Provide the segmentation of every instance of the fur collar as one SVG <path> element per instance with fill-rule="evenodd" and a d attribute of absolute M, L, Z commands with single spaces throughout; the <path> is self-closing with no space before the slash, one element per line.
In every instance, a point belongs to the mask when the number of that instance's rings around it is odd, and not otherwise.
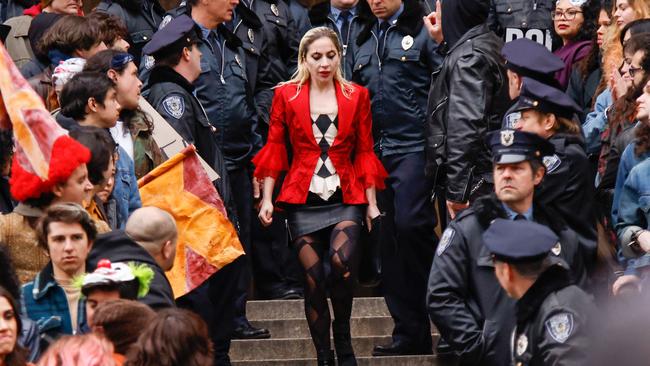
<path fill-rule="evenodd" d="M 241 18 L 242 22 L 248 27 L 252 29 L 257 30 L 261 29 L 263 25 L 259 17 L 248 7 L 241 2 L 236 7 L 237 16 Z"/>
<path fill-rule="evenodd" d="M 480 225 L 485 231 L 494 219 L 499 218 L 508 218 L 507 213 L 503 207 L 501 202 L 497 199 L 496 194 L 493 193 L 479 198 L 472 204 L 472 210 L 476 215 Z M 533 215 L 536 222 L 547 226 L 557 234 L 558 234 L 566 228 L 566 223 L 562 220 L 560 215 L 547 207 L 536 201 L 533 202 Z"/>
<path fill-rule="evenodd" d="M 516 309 L 517 326 L 520 327 L 538 312 L 539 308 L 547 297 L 550 294 L 573 284 L 570 273 L 568 270 L 560 265 L 553 265 L 541 274 L 535 282 L 528 290 L 521 299 L 517 300 Z"/>
<path fill-rule="evenodd" d="M 180 86 L 185 89 L 188 93 L 192 93 L 194 90 L 194 86 L 186 79 L 178 73 L 172 68 L 168 66 L 157 66 L 152 69 L 149 79 L 149 85 L 152 86 L 158 83 L 171 82 Z"/>
<path fill-rule="evenodd" d="M 409 35 L 415 38 L 419 33 L 423 25 L 423 16 L 425 16 L 425 12 L 419 0 L 403 0 L 404 5 L 404 9 L 397 20 L 396 26 L 398 31 L 404 35 Z M 362 44 L 371 36 L 371 33 L 378 19 L 373 15 L 367 2 L 368 1 L 360 1 L 358 14 L 363 25 L 356 42 L 358 46 Z"/>

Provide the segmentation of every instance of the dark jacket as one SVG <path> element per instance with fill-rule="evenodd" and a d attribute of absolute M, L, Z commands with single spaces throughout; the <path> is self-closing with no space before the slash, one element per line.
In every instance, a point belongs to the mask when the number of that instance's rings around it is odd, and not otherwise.
<path fill-rule="evenodd" d="M 353 47 L 355 41 L 358 37 L 361 30 L 364 26 L 364 20 L 368 20 L 370 16 L 366 10 L 362 15 L 361 7 L 363 6 L 360 1 L 356 7 L 356 15 L 349 19 L 349 25 L 347 34 L 342 35 L 337 27 L 335 18 L 331 11 L 331 5 L 330 1 L 324 1 L 315 5 L 308 11 L 307 28 L 300 31 L 300 39 L 309 29 L 322 26 L 328 27 L 336 32 L 343 47 L 343 57 L 341 64 L 344 77 L 350 79 L 352 76 L 350 68 L 353 63 L 352 59 L 353 57 L 352 52 L 349 52 L 350 47 Z"/>
<path fill-rule="evenodd" d="M 503 45 L 502 41 L 484 25 L 478 25 L 468 31 L 447 52 L 441 69 L 435 73 L 429 93 L 427 144 L 427 173 L 438 187 L 446 187 L 446 199 L 457 202 L 467 202 L 473 188 L 481 184 L 481 180 L 492 182 L 492 164 L 489 150 L 483 140 L 488 131 L 500 128 L 502 118 L 510 103 L 506 73 L 501 61 L 500 51 Z"/>
<path fill-rule="evenodd" d="M 602 77 L 602 71 L 600 67 L 598 67 L 589 73 L 588 77 L 584 77 L 578 66 L 572 72 L 567 89 L 567 94 L 574 100 L 577 105 L 581 107 L 582 112 L 578 114 L 581 125 L 585 123 L 587 114 L 588 114 L 594 109 L 595 95 Z"/>
<path fill-rule="evenodd" d="M 438 354 L 458 355 L 461 365 L 501 366 L 509 364 L 509 346 L 510 334 L 515 324 L 514 310 L 516 302 L 507 296 L 500 286 L 494 274 L 494 267 L 491 255 L 482 240 L 482 233 L 495 218 L 506 218 L 507 214 L 500 201 L 493 194 L 477 199 L 469 209 L 463 211 L 450 223 L 441 240 L 430 273 L 427 296 L 427 304 L 430 316 L 442 336 L 438 346 Z M 578 283 L 584 283 L 585 274 L 577 235 L 563 223 L 556 213 L 538 203 L 533 204 L 533 214 L 535 221 L 548 226 L 559 236 L 561 245 L 559 256 L 569 266 L 574 277 L 579 279 Z M 551 255 L 556 261 L 557 252 Z"/>
<path fill-rule="evenodd" d="M 118 230 L 99 235 L 95 241 L 87 259 L 86 265 L 88 269 L 92 269 L 96 268 L 98 262 L 102 259 L 108 259 L 112 262 L 134 262 L 137 264 L 147 264 L 154 272 L 154 278 L 150 285 L 150 290 L 148 294 L 139 301 L 156 309 L 175 306 L 174 298 L 171 286 L 166 277 L 164 272 L 149 253 L 137 243 L 127 236 L 125 232 L 121 230 Z"/>
<path fill-rule="evenodd" d="M 555 154 L 544 159 L 547 171 L 542 182 L 536 189 L 535 196 L 537 200 L 547 207 L 551 207 L 562 216 L 567 225 L 582 237 L 581 243 L 586 256 L 585 262 L 589 267 L 594 263 L 596 256 L 596 216 L 593 203 L 595 198 L 594 177 L 589 161 L 584 150 L 584 143 L 581 135 L 573 135 L 562 133 L 557 133 L 548 140 L 555 146 Z"/>
<path fill-rule="evenodd" d="M 159 4 L 158 0 L 103 0 L 97 5 L 96 10 L 114 15 L 121 19 L 124 23 L 129 33 L 127 41 L 130 45 L 129 51 L 135 58 L 136 65 L 139 65 L 142 54 L 142 49 L 150 40 L 160 24 L 165 13 L 164 8 Z"/>
<path fill-rule="evenodd" d="M 591 323 L 596 311 L 593 302 L 592 297 L 577 286 L 572 284 L 569 273 L 563 268 L 559 266 L 552 266 L 543 273 L 538 278 L 533 285 L 516 304 L 516 318 L 517 323 L 512 339 L 513 365 L 541 366 L 548 365 L 583 365 L 588 356 L 592 351 L 590 339 L 592 327 Z"/>
<path fill-rule="evenodd" d="M 258 118 L 254 98 L 255 82 L 251 82 L 249 78 L 258 73 L 248 74 L 247 52 L 241 39 L 221 23 L 216 30 L 221 40 L 220 48 L 213 48 L 210 42 L 201 35 L 201 42 L 199 46 L 201 53 L 201 73 L 198 79 L 193 83 L 196 89 L 195 94 L 204 108 L 210 122 L 216 129 L 217 142 L 224 156 L 227 169 L 231 170 L 248 166 L 252 158 L 262 147 L 261 136 L 256 132 Z M 173 16 L 191 13 L 191 7 L 187 7 L 182 3 L 180 7 L 169 12 Z M 248 9 L 244 7 L 245 11 L 237 10 L 238 14 L 247 14 L 247 20 L 256 19 L 261 30 L 261 23 L 255 14 Z M 235 26 L 235 32 L 239 27 Z"/>
<path fill-rule="evenodd" d="M 217 144 L 217 137 L 216 128 L 211 125 L 203 107 L 194 95 L 194 86 L 183 77 L 171 68 L 166 66 L 157 66 L 152 69 L 147 87 L 142 93 L 148 101 L 185 141 L 195 145 L 199 154 L 206 162 L 222 178 L 217 180 L 216 187 L 226 206 L 230 207 L 231 196 L 227 173 L 223 156 Z"/>
<path fill-rule="evenodd" d="M 385 40 L 383 49 L 378 49 L 379 38 L 378 21 L 372 14 L 367 2 L 359 2 L 359 16 L 362 27 L 354 43 L 348 46 L 348 52 L 351 52 L 351 80 L 364 86 L 370 91 L 375 149 L 381 155 L 401 154 L 424 151 L 427 96 L 427 89 L 431 82 L 431 73 L 438 68 L 442 61 L 437 51 L 438 45 L 432 40 L 423 24 L 424 12 L 419 0 L 405 0 L 403 12 L 399 16 L 396 23 L 389 26 L 383 35 Z"/>
<path fill-rule="evenodd" d="M 520 30 L 536 29 L 545 31 L 553 29 L 553 22 L 550 15 L 553 8 L 554 0 L 490 0 L 490 10 L 488 18 L 488 25 L 498 36 L 505 37 L 507 28 L 514 28 Z"/>

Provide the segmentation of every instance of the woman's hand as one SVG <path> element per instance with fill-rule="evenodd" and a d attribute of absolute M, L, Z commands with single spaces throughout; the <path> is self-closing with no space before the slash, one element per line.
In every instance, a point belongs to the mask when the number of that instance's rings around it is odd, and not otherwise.
<path fill-rule="evenodd" d="M 370 231 L 372 230 L 372 220 L 377 217 L 381 214 L 377 205 L 375 204 L 370 204 L 367 206 L 366 215 L 366 224 L 369 232 Z"/>
<path fill-rule="evenodd" d="M 624 96 L 627 92 L 627 86 L 618 68 L 614 68 L 611 79 L 610 83 L 610 87 L 612 92 L 613 100 L 617 100 L 619 98 Z"/>
<path fill-rule="evenodd" d="M 263 226 L 267 227 L 271 224 L 273 220 L 272 217 L 274 209 L 273 203 L 272 203 L 270 199 L 263 199 L 260 208 L 259 212 L 258 217 Z"/>
<path fill-rule="evenodd" d="M 639 291 L 639 287 L 640 279 L 637 275 L 624 275 L 617 278 L 612 287 L 612 292 L 615 297 L 620 294 L 622 289 L 629 288 L 637 292 Z"/>

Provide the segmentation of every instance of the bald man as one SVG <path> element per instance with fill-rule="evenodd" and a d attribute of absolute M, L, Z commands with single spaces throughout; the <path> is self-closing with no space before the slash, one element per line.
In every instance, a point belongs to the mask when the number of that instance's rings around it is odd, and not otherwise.
<path fill-rule="evenodd" d="M 173 292 L 164 272 L 172 268 L 176 251 L 177 233 L 175 221 L 169 213 L 155 207 L 143 207 L 133 212 L 127 223 L 124 231 L 118 230 L 101 235 L 96 239 L 87 261 L 87 268 L 96 268 L 97 262 L 102 259 L 108 259 L 112 262 L 134 262 L 138 264 L 148 264 L 156 274 L 151 284 L 149 294 L 137 300 L 156 309 L 175 306 Z"/>

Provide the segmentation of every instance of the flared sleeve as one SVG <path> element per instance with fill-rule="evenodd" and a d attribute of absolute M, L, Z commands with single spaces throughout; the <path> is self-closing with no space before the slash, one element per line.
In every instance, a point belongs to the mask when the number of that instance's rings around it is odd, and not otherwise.
<path fill-rule="evenodd" d="M 354 168 L 357 178 L 361 183 L 365 189 L 373 187 L 380 191 L 386 187 L 384 182 L 388 175 L 385 169 L 380 161 L 377 157 L 373 149 L 374 143 L 372 135 L 372 124 L 369 93 L 366 88 L 358 87 L 361 94 L 359 100 L 358 117 L 359 125 L 357 129 L 357 133 L 354 162 L 353 161 Z"/>
<path fill-rule="evenodd" d="M 282 92 L 283 88 L 276 89 L 272 104 L 269 122 L 269 130 L 267 142 L 264 146 L 256 155 L 252 161 L 255 167 L 254 176 L 260 179 L 270 177 L 277 179 L 281 172 L 288 170 L 289 166 L 286 143 L 285 101 Z"/>

